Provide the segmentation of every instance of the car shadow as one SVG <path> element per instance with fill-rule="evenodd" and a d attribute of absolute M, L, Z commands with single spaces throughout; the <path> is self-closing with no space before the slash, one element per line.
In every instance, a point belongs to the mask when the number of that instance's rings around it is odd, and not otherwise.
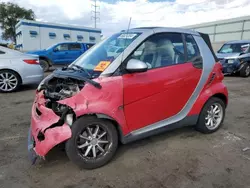
<path fill-rule="evenodd" d="M 190 137 L 194 137 L 198 135 L 199 134 L 196 130 L 195 132 L 194 128 L 191 126 L 187 127 L 184 127 L 176 129 L 169 131 L 164 132 L 150 137 L 139 140 L 126 144 L 125 145 L 120 143 L 116 154 L 112 160 L 119 160 L 126 152 L 130 152 L 130 150 L 138 149 L 139 148 L 152 145 L 152 147 L 157 144 L 166 140 L 173 137 L 178 137 L 182 139 L 184 139 Z"/>
<path fill-rule="evenodd" d="M 151 147 L 170 138 L 171 137 L 177 137 L 181 139 L 198 136 L 200 133 L 196 132 L 193 127 L 184 127 L 182 128 L 177 129 L 170 131 L 169 131 L 162 133 L 143 139 L 126 144 L 125 145 L 120 143 L 119 144 L 117 151 L 110 163 L 114 162 L 115 161 L 119 161 L 125 154 L 125 153 L 133 151 L 146 146 Z M 69 160 L 65 151 L 65 143 L 61 144 L 60 144 L 55 147 L 47 154 L 46 159 L 45 161 L 42 161 L 42 165 L 46 168 L 47 165 L 47 167 L 51 167 L 51 165 L 61 165 L 66 163 L 70 161 Z"/>

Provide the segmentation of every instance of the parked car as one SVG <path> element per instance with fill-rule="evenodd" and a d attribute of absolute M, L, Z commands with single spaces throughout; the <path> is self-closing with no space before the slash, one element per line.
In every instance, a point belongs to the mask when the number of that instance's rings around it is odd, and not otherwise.
<path fill-rule="evenodd" d="M 48 48 L 43 50 L 34 51 L 26 52 L 29 54 L 34 54 L 38 55 L 40 59 L 40 63 L 44 70 L 44 71 L 48 71 L 49 67 L 53 66 L 54 65 L 67 65 L 71 63 L 75 60 L 86 51 L 94 45 L 94 44 L 87 43 L 69 42 L 63 42 L 65 43 L 60 43 L 53 45 L 52 46 Z"/>
<path fill-rule="evenodd" d="M 227 42 L 224 44 L 222 46 L 217 52 L 216 55 L 220 61 L 226 57 L 238 56 L 240 53 L 244 52 L 244 48 L 241 47 L 248 44 L 250 44 L 250 40 L 237 40 L 235 41 L 231 41 Z"/>
<path fill-rule="evenodd" d="M 153 28 L 137 28 L 115 34 L 96 45 L 67 67 L 58 69 L 44 79 L 38 87 L 32 110 L 31 126 L 29 132 L 28 143 L 29 155 L 34 163 L 37 156 L 45 158 L 46 154 L 55 146 L 61 143 L 66 142 L 66 152 L 70 160 L 79 166 L 88 169 L 97 168 L 104 165 L 110 161 L 114 155 L 118 146 L 118 141 L 124 144 L 169 130 L 189 125 L 194 127 L 202 133 L 212 133 L 219 129 L 223 122 L 225 115 L 225 110 L 228 103 L 228 91 L 222 81 L 224 77 L 221 71 L 222 67 L 211 48 L 211 44 L 208 35 L 185 29 L 151 27 Z M 125 49 L 117 57 L 110 57 L 107 50 L 114 44 L 119 44 L 121 40 L 125 40 L 121 47 Z M 186 50 L 187 46 L 192 46 L 192 50 Z M 174 46 L 178 44 L 178 51 Z M 183 50 L 179 49 L 182 43 Z"/>
<path fill-rule="evenodd" d="M 238 74 L 243 77 L 248 77 L 250 74 L 250 42 L 247 44 L 243 44 L 240 46 L 241 50 L 241 53 L 236 54 L 226 57 L 220 61 L 223 67 L 223 73 L 226 74 Z"/>
<path fill-rule="evenodd" d="M 12 92 L 18 90 L 21 85 L 34 84 L 39 84 L 44 77 L 44 74 L 42 68 L 39 63 L 39 59 L 38 56 L 33 56 L 25 54 L 22 53 L 15 50 L 9 49 L 5 47 L 0 47 L 0 92 Z"/>

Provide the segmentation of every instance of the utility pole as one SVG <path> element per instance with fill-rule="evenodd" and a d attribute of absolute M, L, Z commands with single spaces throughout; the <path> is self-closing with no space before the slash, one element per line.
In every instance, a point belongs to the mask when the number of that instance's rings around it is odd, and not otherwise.
<path fill-rule="evenodd" d="M 101 6 L 97 5 L 97 0 L 90 0 L 92 1 L 91 8 L 92 9 L 91 12 L 92 14 L 91 19 L 95 20 L 94 21 L 94 26 L 96 29 L 98 19 L 100 21 L 100 7 Z M 98 8 L 99 10 L 99 11 L 97 10 Z"/>

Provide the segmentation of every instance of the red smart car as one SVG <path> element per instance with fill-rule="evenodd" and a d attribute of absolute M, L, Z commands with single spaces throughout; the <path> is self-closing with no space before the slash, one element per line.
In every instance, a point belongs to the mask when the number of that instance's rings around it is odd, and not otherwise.
<path fill-rule="evenodd" d="M 226 86 L 222 83 L 223 77 L 221 64 L 217 60 L 212 49 L 208 35 L 189 30 L 176 28 L 155 28 L 137 28 L 115 34 L 96 45 L 67 67 L 55 70 L 52 74 L 43 80 L 37 89 L 34 103 L 32 109 L 31 127 L 29 133 L 29 154 L 33 161 L 39 156 L 43 158 L 56 145 L 65 142 L 66 152 L 70 160 L 79 166 L 88 169 L 97 168 L 107 163 L 114 156 L 119 142 L 124 144 L 165 131 L 185 126 L 193 126 L 202 133 L 213 133 L 222 125 L 225 115 L 225 111 L 228 101 L 228 92 Z"/>

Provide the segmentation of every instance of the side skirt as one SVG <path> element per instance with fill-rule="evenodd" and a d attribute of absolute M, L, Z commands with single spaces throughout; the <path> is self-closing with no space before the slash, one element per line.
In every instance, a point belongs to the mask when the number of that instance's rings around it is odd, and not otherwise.
<path fill-rule="evenodd" d="M 164 127 L 154 129 L 147 132 L 139 133 L 141 134 L 136 134 L 135 131 L 133 131 L 130 133 L 126 135 L 121 137 L 121 141 L 124 145 L 125 144 L 138 140 L 155 135 L 172 130 L 183 127 L 188 126 L 192 126 L 196 124 L 198 120 L 199 115 L 194 115 L 186 117 L 184 119 L 178 122 L 164 126 Z"/>

